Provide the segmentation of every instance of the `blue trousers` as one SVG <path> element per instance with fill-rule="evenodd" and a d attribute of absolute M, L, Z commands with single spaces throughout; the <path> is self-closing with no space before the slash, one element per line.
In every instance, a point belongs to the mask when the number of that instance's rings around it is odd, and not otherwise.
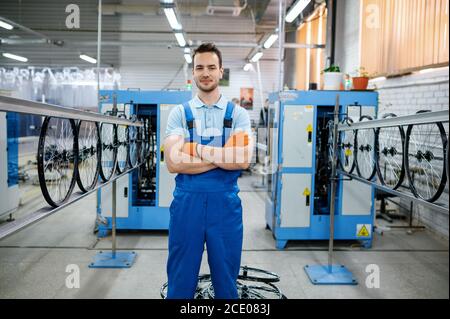
<path fill-rule="evenodd" d="M 224 192 L 190 192 L 176 189 L 174 193 L 174 199 L 170 207 L 169 244 L 169 254 L 167 266 L 168 284 L 168 290 L 167 299 L 193 299 L 196 290 L 201 262 L 205 244 L 207 249 L 208 259 L 215 296 L 218 299 L 238 299 L 237 280 L 240 267 L 243 236 L 242 213 L 241 201 L 236 191 Z"/>

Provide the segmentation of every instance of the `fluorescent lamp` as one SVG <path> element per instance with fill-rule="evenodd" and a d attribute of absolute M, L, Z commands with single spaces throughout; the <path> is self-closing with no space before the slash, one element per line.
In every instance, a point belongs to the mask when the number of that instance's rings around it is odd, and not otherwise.
<path fill-rule="evenodd" d="M 190 54 L 184 54 L 184 57 L 187 63 L 190 64 L 192 63 L 192 58 Z"/>
<path fill-rule="evenodd" d="M 22 62 L 27 62 L 28 60 L 27 58 L 13 54 L 9 53 L 2 53 L 3 56 L 10 59 L 16 60 Z"/>
<path fill-rule="evenodd" d="M 265 49 L 269 49 L 275 42 L 278 38 L 278 34 L 274 33 L 276 34 L 269 35 L 271 36 L 264 42 L 263 46 Z"/>
<path fill-rule="evenodd" d="M 256 52 L 250 60 L 252 62 L 256 62 L 263 56 L 263 52 L 257 52 L 257 54 Z"/>
<path fill-rule="evenodd" d="M 178 32 L 174 33 L 174 34 L 180 47 L 184 47 L 186 45 L 186 41 L 184 37 L 183 33 L 179 32 Z"/>
<path fill-rule="evenodd" d="M 376 82 L 385 81 L 387 78 L 383 76 L 384 77 L 379 77 L 369 80 L 372 82 Z"/>
<path fill-rule="evenodd" d="M 191 52 L 190 53 L 190 48 L 186 47 L 185 49 L 184 47 L 184 53 L 186 54 L 190 54 Z"/>
<path fill-rule="evenodd" d="M 8 30 L 12 30 L 13 28 L 13 26 L 5 22 L 0 20 L 0 27 L 1 27 Z"/>
<path fill-rule="evenodd" d="M 79 57 L 84 60 L 88 62 L 93 64 L 97 63 L 97 60 L 96 59 L 91 57 L 84 54 L 81 54 Z"/>
<path fill-rule="evenodd" d="M 173 8 L 166 8 L 165 7 L 164 12 L 170 25 L 173 30 L 181 30 L 182 28 L 177 19 L 175 12 Z"/>
<path fill-rule="evenodd" d="M 246 63 L 243 68 L 243 70 L 247 72 L 251 70 L 252 66 L 251 63 Z"/>
<path fill-rule="evenodd" d="M 287 14 L 285 18 L 285 21 L 288 23 L 292 23 L 298 16 L 306 7 L 311 1 L 312 0 L 297 0 L 297 1 L 291 8 Z"/>

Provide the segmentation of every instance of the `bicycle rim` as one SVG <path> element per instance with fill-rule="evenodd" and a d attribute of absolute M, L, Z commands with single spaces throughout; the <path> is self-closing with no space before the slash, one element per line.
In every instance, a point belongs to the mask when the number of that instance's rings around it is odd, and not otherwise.
<path fill-rule="evenodd" d="M 442 123 L 437 123 L 410 125 L 406 133 L 405 150 L 406 157 L 405 160 L 405 166 L 411 190 L 414 195 L 429 202 L 433 202 L 437 200 L 444 190 L 447 178 L 446 173 L 446 158 L 444 150 L 447 143 L 447 138 Z"/>
<path fill-rule="evenodd" d="M 99 151 L 100 147 L 100 135 L 98 125 L 96 122 L 86 121 L 80 121 L 78 124 L 78 143 L 79 155 L 77 169 L 78 167 L 77 180 L 78 186 L 82 192 L 86 192 L 92 189 L 96 186 L 98 180 L 99 170 L 98 172 L 100 153 Z"/>
<path fill-rule="evenodd" d="M 47 203 L 54 207 L 58 207 L 69 199 L 76 182 L 78 155 L 77 130 L 74 120 L 51 117 L 45 117 L 42 127 L 39 140 L 38 155 L 38 177 L 42 193 Z"/>

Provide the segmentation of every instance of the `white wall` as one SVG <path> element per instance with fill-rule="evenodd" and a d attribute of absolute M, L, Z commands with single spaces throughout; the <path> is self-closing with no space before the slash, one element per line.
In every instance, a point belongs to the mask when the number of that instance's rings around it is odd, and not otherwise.
<path fill-rule="evenodd" d="M 169 49 L 165 47 L 158 47 L 149 45 L 148 47 L 143 46 L 135 47 L 122 47 L 120 69 L 122 89 L 131 88 L 139 88 L 143 90 L 160 90 L 164 88 L 177 90 L 185 88 L 186 80 L 185 73 L 183 69 L 184 60 L 182 50 L 175 46 Z M 230 100 L 235 97 L 240 98 L 240 87 L 254 87 L 254 110 L 249 111 L 251 119 L 258 123 L 259 114 L 262 103 L 260 98 L 256 63 L 253 70 L 248 72 L 243 71 L 246 56 L 250 53 L 251 48 L 231 47 L 220 48 L 223 55 L 223 64 L 225 68 L 230 68 L 230 87 L 220 87 L 222 93 Z M 201 33 L 208 31 L 246 32 L 250 33 L 254 31 L 254 26 L 251 20 L 247 18 L 194 17 L 182 16 L 182 22 L 185 29 L 192 32 L 199 32 L 199 34 L 187 37 L 194 40 L 209 41 L 217 41 L 243 43 L 254 43 L 258 40 L 254 34 L 243 34 L 235 36 L 221 34 L 220 39 Z M 164 16 L 152 16 L 124 15 L 121 17 L 122 29 L 134 29 L 158 31 L 169 31 L 169 26 Z M 265 50 L 264 56 L 260 61 L 263 92 L 263 100 L 276 89 L 277 75 L 277 61 L 275 57 L 276 49 Z M 160 41 L 176 41 L 172 34 L 157 36 L 152 35 L 152 39 L 159 38 Z M 133 34 L 124 34 L 121 40 L 133 40 Z M 191 78 L 191 68 L 186 70 L 188 78 Z"/>
<path fill-rule="evenodd" d="M 413 114 L 420 110 L 429 110 L 436 111 L 449 109 L 449 78 L 447 69 L 425 74 L 414 74 L 375 83 L 379 96 L 379 116 L 389 112 L 399 115 Z M 360 43 L 360 0 L 355 0 L 338 1 L 336 44 L 336 63 L 340 65 L 343 72 L 350 73 L 359 67 L 360 59 L 359 47 Z M 449 215 L 434 211 L 419 205 L 414 205 L 414 223 L 424 224 L 429 230 L 448 239 L 449 235 Z M 448 184 L 440 200 L 448 203 Z M 409 207 L 409 202 L 404 202 L 405 206 Z M 448 122 L 445 129 L 448 133 Z"/>

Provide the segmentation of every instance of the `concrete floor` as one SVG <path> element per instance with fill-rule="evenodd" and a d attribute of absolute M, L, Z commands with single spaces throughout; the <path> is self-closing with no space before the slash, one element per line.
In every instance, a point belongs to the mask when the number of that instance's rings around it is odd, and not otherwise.
<path fill-rule="evenodd" d="M 97 239 L 93 231 L 95 216 L 95 194 L 15 234 L 0 241 L 0 298 L 160 298 L 160 288 L 166 280 L 167 232 L 119 233 L 118 238 L 118 249 L 137 252 L 137 260 L 131 269 L 89 269 L 88 265 L 98 251 L 111 248 L 111 238 Z M 339 242 L 335 244 L 335 262 L 344 264 L 352 272 L 359 282 L 357 286 L 318 286 L 312 285 L 303 269 L 304 265 L 327 264 L 327 242 L 291 242 L 284 251 L 276 251 L 271 232 L 265 229 L 263 192 L 255 192 L 250 185 L 256 179 L 249 177 L 240 179 L 241 194 L 244 210 L 244 249 L 242 255 L 242 265 L 266 269 L 277 273 L 281 279 L 277 285 L 289 299 L 302 298 L 449 298 L 449 264 L 448 241 L 436 238 L 427 231 L 416 231 L 408 236 L 405 229 L 390 230 L 382 235 L 375 234 L 373 248 L 369 250 L 360 249 L 351 242 Z M 365 268 L 371 264 L 377 264 L 380 270 L 380 288 L 368 288 L 365 283 L 368 275 Z M 69 275 L 65 268 L 73 263 L 80 268 L 80 288 L 66 288 L 66 280 Z M 210 273 L 204 255 L 201 273 Z"/>

